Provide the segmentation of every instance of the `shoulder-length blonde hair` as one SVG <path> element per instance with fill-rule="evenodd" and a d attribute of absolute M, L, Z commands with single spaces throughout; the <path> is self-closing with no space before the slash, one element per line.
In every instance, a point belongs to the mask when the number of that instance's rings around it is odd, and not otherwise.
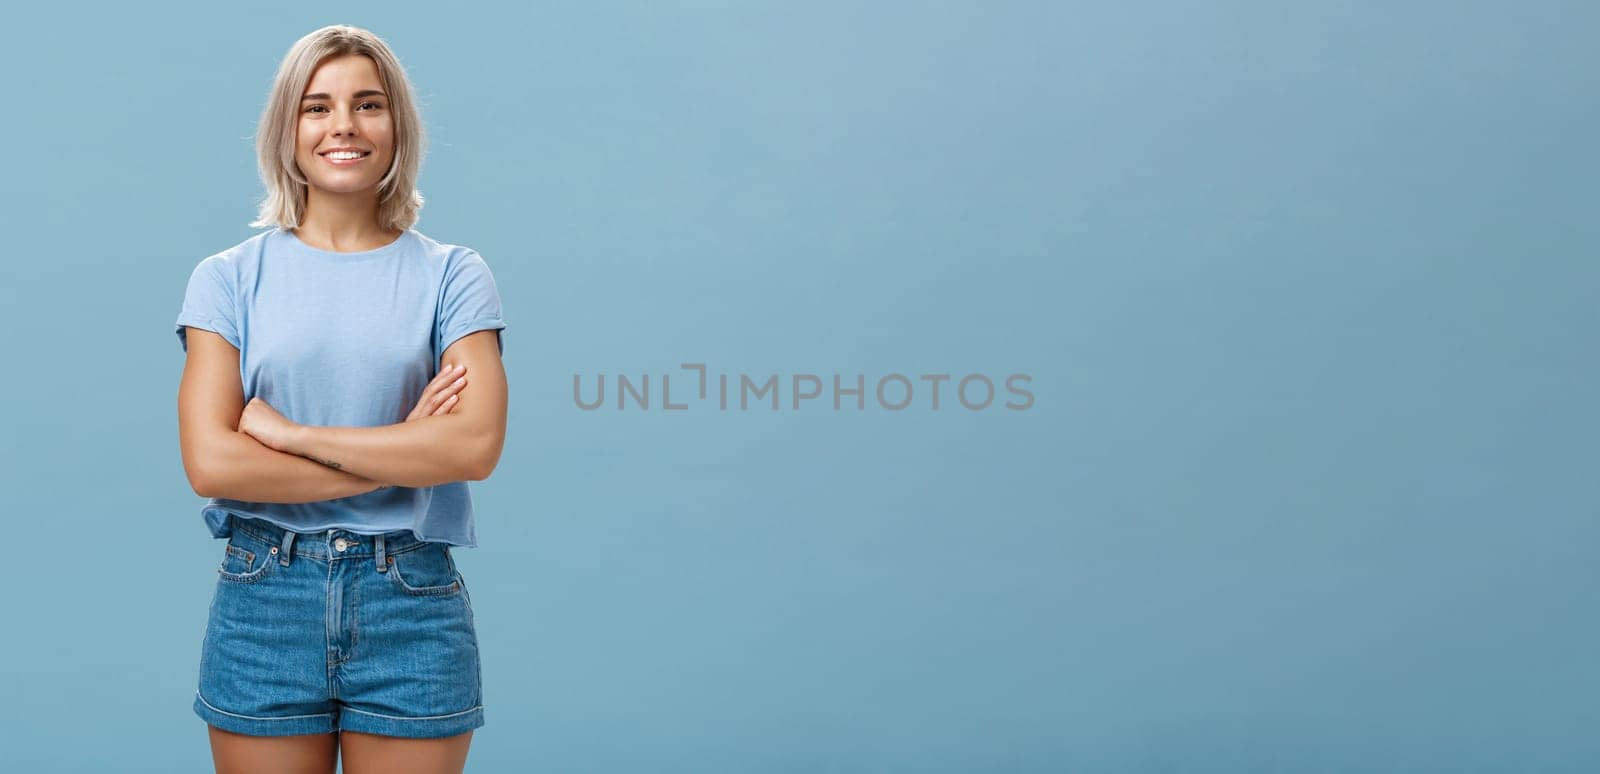
<path fill-rule="evenodd" d="M 390 229 L 407 229 L 416 223 L 424 199 L 415 186 L 426 145 L 426 137 L 409 80 L 395 55 L 379 37 L 367 30 L 345 25 L 331 25 L 311 32 L 294 43 L 280 65 L 258 125 L 256 140 L 259 171 L 267 191 L 252 227 L 276 226 L 293 230 L 304 218 L 307 196 L 307 181 L 295 162 L 295 145 L 301 98 L 315 69 L 328 58 L 352 54 L 368 56 L 376 65 L 394 123 L 395 150 L 391 165 L 379 183 L 379 226 Z"/>

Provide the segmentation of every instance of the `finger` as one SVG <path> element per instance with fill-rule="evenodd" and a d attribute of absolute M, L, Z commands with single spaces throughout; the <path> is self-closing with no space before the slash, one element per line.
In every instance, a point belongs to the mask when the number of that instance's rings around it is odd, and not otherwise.
<path fill-rule="evenodd" d="M 450 381 L 454 376 L 457 382 L 464 383 L 465 365 L 455 364 L 441 369 L 440 373 L 426 385 L 416 405 L 408 415 L 407 420 L 432 414 L 442 400 L 460 384 Z"/>
<path fill-rule="evenodd" d="M 424 394 L 437 389 L 451 378 L 453 378 L 453 372 L 448 368 L 441 370 L 428 384 L 424 390 Z"/>
<path fill-rule="evenodd" d="M 455 372 L 450 368 L 446 368 L 432 380 L 426 386 L 419 401 L 419 405 L 426 404 L 436 397 L 440 390 L 445 389 Z"/>
<path fill-rule="evenodd" d="M 427 385 L 408 416 L 408 420 L 431 414 L 437 400 L 439 387 L 437 379 Z"/>
<path fill-rule="evenodd" d="M 455 366 L 446 366 L 439 371 L 436 375 L 426 386 L 424 391 L 425 393 L 429 390 L 436 389 L 441 385 L 458 375 L 455 370 Z"/>
<path fill-rule="evenodd" d="M 432 415 L 441 415 L 449 413 L 453 409 L 457 402 L 458 395 L 451 395 L 434 411 Z"/>
<path fill-rule="evenodd" d="M 466 381 L 466 376 L 461 376 L 450 383 L 440 388 L 439 392 L 434 397 L 434 401 L 441 401 L 446 397 L 455 392 L 465 385 Z"/>
<path fill-rule="evenodd" d="M 437 409 L 457 391 L 465 382 L 464 377 L 444 387 L 437 393 L 424 401 L 419 407 L 426 415 L 437 413 Z"/>

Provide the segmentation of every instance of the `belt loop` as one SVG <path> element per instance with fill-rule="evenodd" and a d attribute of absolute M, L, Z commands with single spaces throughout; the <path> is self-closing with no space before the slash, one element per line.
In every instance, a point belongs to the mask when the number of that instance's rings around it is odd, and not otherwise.
<path fill-rule="evenodd" d="M 385 541 L 385 536 L 382 534 L 377 534 L 374 540 L 377 569 L 378 573 L 383 573 L 387 571 L 387 565 Z"/>
<path fill-rule="evenodd" d="M 297 533 L 290 530 L 285 530 L 279 550 L 279 560 L 281 565 L 285 567 L 289 566 L 293 543 Z"/>

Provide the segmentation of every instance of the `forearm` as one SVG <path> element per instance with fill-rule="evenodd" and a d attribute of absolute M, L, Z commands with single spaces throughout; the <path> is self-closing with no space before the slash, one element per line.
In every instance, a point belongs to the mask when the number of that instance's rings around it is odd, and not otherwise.
<path fill-rule="evenodd" d="M 229 432 L 220 435 L 206 451 L 203 496 L 224 498 L 249 502 L 302 503 L 341 498 L 369 492 L 389 485 L 325 466 L 299 456 L 270 449 L 246 433 Z"/>
<path fill-rule="evenodd" d="M 457 481 L 479 480 L 480 460 L 483 456 L 481 444 L 456 415 L 446 414 L 425 417 L 401 423 L 374 427 L 296 426 L 286 450 L 332 469 L 399 486 L 426 487 Z"/>

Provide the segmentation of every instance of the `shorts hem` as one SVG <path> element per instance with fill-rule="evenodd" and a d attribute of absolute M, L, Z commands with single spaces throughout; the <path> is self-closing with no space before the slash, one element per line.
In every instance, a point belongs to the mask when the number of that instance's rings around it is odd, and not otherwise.
<path fill-rule="evenodd" d="M 387 736 L 411 738 L 439 738 L 456 736 L 484 725 L 483 709 L 481 705 L 468 710 L 441 716 L 409 718 L 366 712 L 346 706 L 341 707 L 339 730 Z"/>
<path fill-rule="evenodd" d="M 228 712 L 211 706 L 197 690 L 193 708 L 195 713 L 209 724 L 226 731 L 253 736 L 288 736 L 332 733 L 336 730 L 331 713 L 323 713 L 275 718 L 251 716 Z"/>

